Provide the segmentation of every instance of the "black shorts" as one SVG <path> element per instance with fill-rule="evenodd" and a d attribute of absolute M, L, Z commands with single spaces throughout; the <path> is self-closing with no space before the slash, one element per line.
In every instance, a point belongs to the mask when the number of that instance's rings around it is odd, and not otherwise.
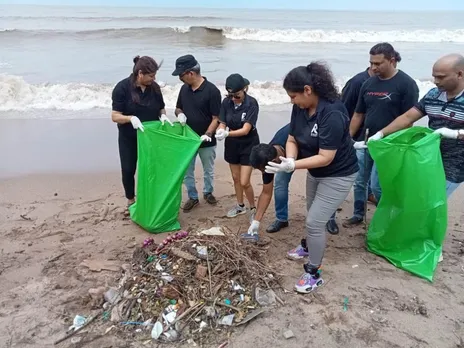
<path fill-rule="evenodd" d="M 225 141 L 224 158 L 227 163 L 232 164 L 238 164 L 246 166 L 250 166 L 250 156 L 252 148 L 260 143 L 258 134 L 257 134 L 245 139 L 241 138 L 226 138 Z"/>

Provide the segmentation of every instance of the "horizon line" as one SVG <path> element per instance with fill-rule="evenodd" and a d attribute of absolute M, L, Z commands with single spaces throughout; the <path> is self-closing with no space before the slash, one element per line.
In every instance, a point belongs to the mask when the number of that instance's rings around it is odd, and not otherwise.
<path fill-rule="evenodd" d="M 290 8 L 272 7 L 268 8 L 248 7 L 221 7 L 223 8 L 202 6 L 194 7 L 159 6 L 143 4 L 137 5 L 116 5 L 88 4 L 84 5 L 80 4 L 35 4 L 31 3 L 27 4 L 23 3 L 23 4 L 6 3 L 0 4 L 2 6 L 8 5 L 13 6 L 27 6 L 50 7 L 77 7 L 81 8 L 84 7 L 103 8 L 107 7 L 112 8 L 145 8 L 150 9 L 154 8 L 161 9 L 181 9 L 185 10 L 194 9 L 223 10 L 225 9 L 230 10 L 256 10 L 279 11 L 285 10 L 296 11 L 314 11 L 337 12 L 380 12 L 384 13 L 407 12 L 458 12 L 464 12 L 464 9 L 460 10 L 455 10 L 451 9 L 447 10 L 427 9 L 407 9 L 399 11 L 395 10 L 369 9 L 359 9 L 355 10 L 349 9 L 335 9 L 313 8 Z"/>

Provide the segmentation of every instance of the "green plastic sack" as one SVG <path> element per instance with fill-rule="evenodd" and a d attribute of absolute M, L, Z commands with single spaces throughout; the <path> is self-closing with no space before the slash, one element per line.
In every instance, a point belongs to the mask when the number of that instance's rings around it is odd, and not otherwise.
<path fill-rule="evenodd" d="M 200 137 L 187 125 L 183 126 L 176 122 L 173 127 L 166 122 L 163 126 L 159 120 L 143 123 L 145 132 L 137 131 L 138 150 L 137 173 L 136 203 L 129 207 L 131 220 L 150 233 L 159 233 L 180 230 L 180 224 L 178 220 L 178 215 L 182 198 L 182 185 L 184 177 L 190 163 L 201 144 Z"/>
<path fill-rule="evenodd" d="M 428 128 L 416 126 L 390 135 L 379 141 L 372 141 L 368 143 L 368 150 L 376 165 L 378 172 L 382 195 L 368 230 L 367 237 L 367 246 L 369 251 L 384 257 L 396 266 L 428 280 L 432 283 L 434 273 L 440 256 L 447 227 L 447 207 L 446 180 L 440 150 L 440 137 Z"/>

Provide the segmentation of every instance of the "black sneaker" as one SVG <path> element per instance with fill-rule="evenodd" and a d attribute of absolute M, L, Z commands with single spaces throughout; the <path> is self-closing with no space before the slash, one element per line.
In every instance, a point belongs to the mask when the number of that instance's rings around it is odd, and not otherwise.
<path fill-rule="evenodd" d="M 266 232 L 270 233 L 274 233 L 280 231 L 280 229 L 284 228 L 289 226 L 289 225 L 288 221 L 282 222 L 284 221 L 275 220 L 266 230 Z"/>
<path fill-rule="evenodd" d="M 216 205 L 218 202 L 217 200 L 212 193 L 206 193 L 208 194 L 204 194 L 204 198 L 207 203 L 212 205 Z"/>
<path fill-rule="evenodd" d="M 331 219 L 327 222 L 326 227 L 327 230 L 330 234 L 335 235 L 339 233 L 339 228 L 335 220 L 333 219 Z"/>
<path fill-rule="evenodd" d="M 184 212 L 188 212 L 190 211 L 199 204 L 199 200 L 197 199 L 193 199 L 189 198 L 187 202 L 184 204 L 183 209 Z"/>
<path fill-rule="evenodd" d="M 342 223 L 343 227 L 348 228 L 356 226 L 363 224 L 363 218 L 359 218 L 359 217 L 354 216 L 346 220 Z"/>

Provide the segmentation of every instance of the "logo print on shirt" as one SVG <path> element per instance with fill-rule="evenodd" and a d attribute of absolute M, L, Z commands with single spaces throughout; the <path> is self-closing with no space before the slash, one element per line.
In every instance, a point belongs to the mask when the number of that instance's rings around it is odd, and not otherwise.
<path fill-rule="evenodd" d="M 312 129 L 311 132 L 310 136 L 311 135 L 313 137 L 317 137 L 318 135 L 318 126 L 319 125 L 315 124 Z"/>
<path fill-rule="evenodd" d="M 379 97 L 380 100 L 385 100 L 387 99 L 391 101 L 392 100 L 391 97 L 392 93 L 384 92 L 367 92 L 367 95 L 371 96 L 375 96 Z"/>
<path fill-rule="evenodd" d="M 246 116 L 246 113 L 242 113 L 241 117 L 241 121 L 244 121 Z"/>

